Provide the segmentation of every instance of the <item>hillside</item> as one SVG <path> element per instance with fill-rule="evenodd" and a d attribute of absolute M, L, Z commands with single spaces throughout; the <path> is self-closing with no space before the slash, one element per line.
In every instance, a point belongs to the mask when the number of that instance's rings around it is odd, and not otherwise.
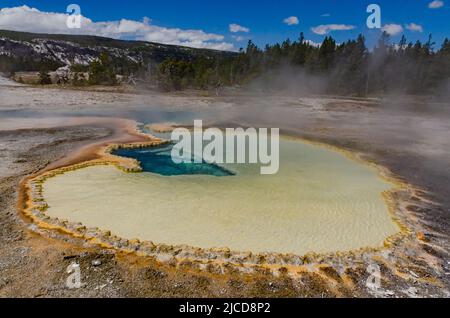
<path fill-rule="evenodd" d="M 123 69 L 136 69 L 141 67 L 159 63 L 168 58 L 191 61 L 199 57 L 213 58 L 220 57 L 231 57 L 237 54 L 232 52 L 218 51 L 206 49 L 201 49 L 139 41 L 128 41 L 94 36 L 76 35 L 38 34 L 4 30 L 0 30 L 0 72 L 9 73 L 19 71 L 37 71 L 44 66 L 49 69 L 55 69 L 62 66 L 76 64 L 87 65 L 104 51 L 113 58 L 115 64 Z"/>

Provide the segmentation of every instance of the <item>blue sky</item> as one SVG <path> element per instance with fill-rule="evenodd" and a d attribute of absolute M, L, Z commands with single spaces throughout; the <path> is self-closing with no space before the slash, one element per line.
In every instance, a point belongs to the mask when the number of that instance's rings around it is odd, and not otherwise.
<path fill-rule="evenodd" d="M 202 0 L 191 1 L 185 0 L 146 1 L 130 0 L 126 1 L 110 0 L 73 0 L 69 1 L 53 0 L 33 0 L 29 1 L 1 0 L 0 8 L 10 8 L 26 5 L 31 8 L 35 8 L 42 12 L 51 12 L 64 13 L 68 4 L 73 3 L 80 5 L 82 15 L 95 22 L 116 21 L 123 19 L 141 21 L 147 16 L 150 20 L 150 25 L 161 27 L 160 31 L 175 29 L 190 30 L 200 30 L 207 34 L 219 35 L 224 38 L 204 38 L 198 41 L 196 37 L 190 37 L 186 43 L 196 46 L 206 46 L 210 43 L 225 43 L 236 48 L 245 47 L 247 39 L 252 39 L 259 45 L 281 41 L 287 38 L 297 39 L 300 32 L 304 32 L 307 39 L 320 43 L 326 35 L 313 32 L 312 28 L 322 25 L 339 25 L 352 26 L 350 30 L 339 30 L 329 33 L 339 42 L 356 37 L 360 32 L 365 35 L 370 46 L 378 39 L 381 30 L 369 30 L 366 25 L 367 14 L 365 9 L 369 3 L 380 4 L 382 16 L 382 25 L 393 25 L 397 33 L 392 35 L 392 42 L 398 41 L 403 33 L 409 41 L 420 39 L 425 41 L 431 32 L 434 40 L 439 46 L 445 37 L 450 37 L 450 0 L 435 1 L 434 8 L 429 8 L 430 0 L 318 0 L 314 1 L 306 0 L 242 0 L 238 1 L 232 0 L 210 1 Z M 4 19 L 2 24 L 2 17 L 0 13 L 0 27 L 14 29 L 22 29 L 22 25 Z M 249 30 L 248 32 L 230 32 L 230 24 L 237 24 Z M 298 18 L 299 24 L 288 25 L 282 21 L 291 15 Z M 147 39 L 165 41 L 163 35 L 151 35 Z M 133 33 L 114 35 L 123 38 L 133 38 Z M 41 18 L 33 30 L 40 31 Z M 411 31 L 406 27 L 412 23 L 416 26 Z M 174 34 L 167 42 L 176 41 Z M 27 32 L 31 27 L 26 28 L 24 23 L 23 28 Z M 56 27 L 55 32 L 62 31 Z M 145 39 L 141 33 L 140 38 Z"/>

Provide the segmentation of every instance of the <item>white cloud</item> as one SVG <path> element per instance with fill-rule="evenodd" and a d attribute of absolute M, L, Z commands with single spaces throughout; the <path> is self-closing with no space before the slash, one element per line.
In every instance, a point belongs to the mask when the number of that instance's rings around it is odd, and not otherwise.
<path fill-rule="evenodd" d="M 37 9 L 26 6 L 7 8 L 0 9 L 0 29 L 29 32 L 59 34 L 71 34 L 94 35 L 122 39 L 120 38 L 148 41 L 199 48 L 206 48 L 222 50 L 235 50 L 233 44 L 224 42 L 224 36 L 212 33 L 207 33 L 201 30 L 193 30 L 174 28 L 168 28 L 152 25 L 150 19 L 146 17 L 141 21 L 123 19 L 119 21 L 114 21 L 94 22 L 90 19 L 83 16 L 81 18 L 81 28 L 77 29 L 71 29 L 67 27 L 67 23 L 68 14 L 62 13 L 44 12 Z"/>
<path fill-rule="evenodd" d="M 298 25 L 299 24 L 299 20 L 298 17 L 294 16 L 290 16 L 290 17 L 284 19 L 283 22 L 284 23 L 290 26 L 294 25 Z"/>
<path fill-rule="evenodd" d="M 332 15 L 329 13 L 325 13 L 320 16 L 322 17 L 329 17 Z"/>
<path fill-rule="evenodd" d="M 240 36 L 232 35 L 232 37 L 235 41 L 240 42 L 241 42 L 247 39 L 246 37 L 242 36 Z"/>
<path fill-rule="evenodd" d="M 436 9 L 440 8 L 444 6 L 444 1 L 435 0 L 435 1 L 430 2 L 428 5 L 429 8 L 432 9 Z"/>
<path fill-rule="evenodd" d="M 418 32 L 422 33 L 423 31 L 423 27 L 420 25 L 414 23 L 410 23 L 405 26 L 406 28 L 407 29 L 413 32 Z"/>
<path fill-rule="evenodd" d="M 381 30 L 386 33 L 393 36 L 394 35 L 396 35 L 402 32 L 403 32 L 403 28 L 401 25 L 395 24 L 387 24 L 383 26 Z"/>
<path fill-rule="evenodd" d="M 250 32 L 250 29 L 246 27 L 236 24 L 230 24 L 229 27 L 230 32 L 234 33 L 241 32 L 247 33 Z"/>
<path fill-rule="evenodd" d="M 323 35 L 327 34 L 332 31 L 339 31 L 350 30 L 355 29 L 355 26 L 351 25 L 339 24 L 329 24 L 325 25 L 321 25 L 314 27 L 311 28 L 312 32 L 314 32 L 316 34 Z"/>

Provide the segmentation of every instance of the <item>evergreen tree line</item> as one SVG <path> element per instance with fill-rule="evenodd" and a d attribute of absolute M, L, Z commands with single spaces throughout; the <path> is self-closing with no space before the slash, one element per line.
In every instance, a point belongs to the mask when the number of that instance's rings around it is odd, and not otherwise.
<path fill-rule="evenodd" d="M 139 78 L 141 82 L 155 84 L 164 91 L 180 90 L 189 88 L 202 89 L 219 88 L 223 86 L 244 85 L 260 89 L 281 91 L 287 89 L 297 92 L 324 93 L 332 94 L 362 96 L 392 93 L 413 94 L 436 94 L 448 90 L 450 86 L 450 41 L 446 38 L 440 47 L 434 43 L 430 34 L 426 44 L 419 41 L 411 43 L 403 36 L 399 43 L 391 43 L 388 33 L 383 33 L 373 49 L 369 50 L 362 35 L 353 40 L 338 44 L 331 36 L 327 36 L 319 46 L 305 40 L 303 32 L 296 41 L 289 40 L 260 48 L 250 41 L 245 49 L 241 49 L 238 54 L 194 55 L 181 58 L 171 57 L 158 64 L 149 60 L 142 63 L 134 63 L 103 53 L 88 65 L 72 65 L 71 70 L 75 74 L 71 80 L 73 85 L 117 85 L 117 76 Z M 13 73 L 17 71 L 40 70 L 40 83 L 45 84 L 50 82 L 47 72 L 62 66 L 56 62 L 45 60 L 36 61 L 26 57 L 18 57 L 0 56 L 0 72 Z"/>
<path fill-rule="evenodd" d="M 446 38 L 441 47 L 437 48 L 430 35 L 427 42 L 408 43 L 404 35 L 399 43 L 391 43 L 387 33 L 383 33 L 374 49 L 369 51 L 361 34 L 357 39 L 338 44 L 331 36 L 327 36 L 319 47 L 306 40 L 302 33 L 297 41 L 287 40 L 280 44 L 268 45 L 263 49 L 257 47 L 253 42 L 249 41 L 246 49 L 241 49 L 237 56 L 226 58 L 199 58 L 192 61 L 168 59 L 157 66 L 156 78 L 158 85 L 164 90 L 178 90 L 186 88 L 196 88 L 200 89 L 232 85 L 243 85 L 255 82 L 264 83 L 263 88 L 283 89 L 284 84 L 300 88 L 309 78 L 322 79 L 321 92 L 325 93 L 362 96 L 392 92 L 408 94 L 432 94 L 448 86 L 450 81 L 450 41 Z M 280 80 L 285 70 L 289 73 L 289 80 L 284 82 Z M 302 79 L 294 75 L 302 74 Z"/>

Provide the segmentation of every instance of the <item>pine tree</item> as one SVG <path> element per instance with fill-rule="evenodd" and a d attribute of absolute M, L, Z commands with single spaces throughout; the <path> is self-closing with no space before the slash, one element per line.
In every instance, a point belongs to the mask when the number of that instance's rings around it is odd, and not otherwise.
<path fill-rule="evenodd" d="M 51 78 L 47 70 L 43 68 L 42 68 L 39 73 L 39 84 L 43 85 L 47 85 L 52 84 Z"/>
<path fill-rule="evenodd" d="M 91 62 L 89 66 L 89 84 L 94 85 L 116 85 L 117 81 L 116 76 L 113 65 L 110 58 L 107 53 L 101 53 L 98 59 Z"/>

